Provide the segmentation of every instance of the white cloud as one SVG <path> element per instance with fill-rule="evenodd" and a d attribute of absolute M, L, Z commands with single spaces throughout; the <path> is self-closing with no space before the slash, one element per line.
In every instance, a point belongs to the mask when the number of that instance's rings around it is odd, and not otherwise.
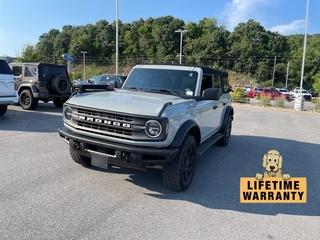
<path fill-rule="evenodd" d="M 295 20 L 288 24 L 275 26 L 269 29 L 271 30 L 269 31 L 278 32 L 283 35 L 286 35 L 295 34 L 298 32 L 303 32 L 303 31 L 305 27 L 305 20 Z"/>
<path fill-rule="evenodd" d="M 228 29 L 232 30 L 241 22 L 246 22 L 250 19 L 258 18 L 261 13 L 258 11 L 261 6 L 269 4 L 273 1 L 269 0 L 232 0 L 232 1 L 226 4 L 225 9 L 223 13 L 224 18 L 228 19 L 227 20 Z"/>

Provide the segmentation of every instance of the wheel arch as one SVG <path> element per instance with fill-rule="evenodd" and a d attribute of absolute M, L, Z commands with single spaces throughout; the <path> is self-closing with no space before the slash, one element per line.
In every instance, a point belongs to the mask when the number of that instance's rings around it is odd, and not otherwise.
<path fill-rule="evenodd" d="M 180 147 L 182 143 L 186 136 L 187 135 L 192 135 L 195 139 L 197 145 L 199 145 L 201 140 L 201 136 L 200 129 L 198 125 L 198 124 L 191 120 L 188 120 L 182 125 L 175 136 L 173 141 L 170 146 L 171 147 Z"/>
<path fill-rule="evenodd" d="M 19 85 L 18 94 L 20 95 L 22 91 L 27 89 L 31 91 L 31 92 L 34 96 L 34 93 L 38 92 L 37 88 L 32 84 L 25 84 L 20 86 Z"/>
<path fill-rule="evenodd" d="M 231 108 L 230 104 L 228 107 L 227 105 L 222 121 L 220 129 L 221 128 L 222 128 L 227 124 L 228 120 L 228 116 L 231 115 L 233 121 L 234 115 L 234 110 L 232 106 Z"/>

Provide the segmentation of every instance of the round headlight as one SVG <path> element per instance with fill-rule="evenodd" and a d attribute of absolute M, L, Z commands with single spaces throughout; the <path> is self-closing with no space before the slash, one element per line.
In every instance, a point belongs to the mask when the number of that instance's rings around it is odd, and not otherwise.
<path fill-rule="evenodd" d="M 70 107 L 66 107 L 65 109 L 64 107 L 64 118 L 69 121 L 70 120 L 72 119 L 72 109 Z"/>
<path fill-rule="evenodd" d="M 148 136 L 152 138 L 155 138 L 161 135 L 162 131 L 162 127 L 160 123 L 158 121 L 154 120 L 150 120 L 146 122 L 145 127 L 145 132 L 147 135 Z"/>

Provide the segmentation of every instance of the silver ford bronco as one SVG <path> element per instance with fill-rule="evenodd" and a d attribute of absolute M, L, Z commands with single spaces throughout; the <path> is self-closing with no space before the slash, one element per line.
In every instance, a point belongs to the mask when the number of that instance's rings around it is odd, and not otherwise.
<path fill-rule="evenodd" d="M 145 168 L 152 167 L 161 168 L 163 173 L 163 183 L 169 188 L 176 191 L 183 191 L 190 185 L 195 171 L 197 157 L 214 144 L 222 146 L 227 146 L 229 142 L 234 111 L 231 105 L 230 88 L 226 72 L 205 67 L 184 65 L 169 65 L 151 64 L 149 65 L 137 65 L 131 71 L 121 89 L 117 89 L 109 86 L 108 91 L 98 92 L 88 92 L 74 93 L 65 103 L 63 107 L 63 117 L 64 127 L 59 129 L 59 135 L 68 143 L 71 157 L 76 163 L 104 168 L 108 168 L 108 164 L 134 168 Z"/>

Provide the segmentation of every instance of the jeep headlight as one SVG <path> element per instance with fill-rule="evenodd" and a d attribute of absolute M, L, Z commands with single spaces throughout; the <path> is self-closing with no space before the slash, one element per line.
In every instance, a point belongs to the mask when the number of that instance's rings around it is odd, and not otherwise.
<path fill-rule="evenodd" d="M 68 106 L 66 107 L 65 107 L 63 112 L 64 118 L 68 121 L 70 121 L 72 118 L 72 109 Z"/>
<path fill-rule="evenodd" d="M 156 138 L 160 136 L 162 132 L 162 127 L 160 123 L 158 121 L 154 120 L 150 120 L 146 122 L 145 127 L 145 132 L 147 136 L 152 138 Z"/>

